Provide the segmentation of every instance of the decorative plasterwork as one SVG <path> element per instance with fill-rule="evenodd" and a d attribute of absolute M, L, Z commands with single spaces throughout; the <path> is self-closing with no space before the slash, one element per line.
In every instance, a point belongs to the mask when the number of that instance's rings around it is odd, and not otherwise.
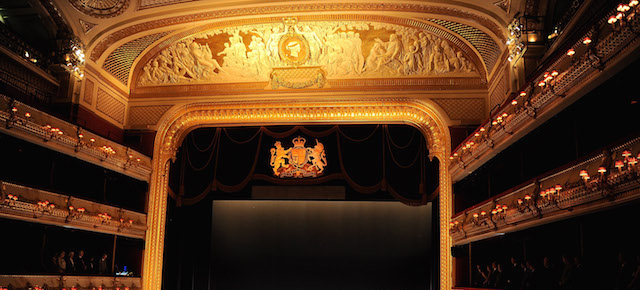
<path fill-rule="evenodd" d="M 372 11 L 379 15 L 386 11 L 424 13 L 457 17 L 475 22 L 487 28 L 501 40 L 505 39 L 503 29 L 487 18 L 460 8 L 433 6 L 425 4 L 370 3 L 308 3 L 292 5 L 280 5 L 257 7 L 251 7 L 202 12 L 188 15 L 169 17 L 136 24 L 126 27 L 114 32 L 99 40 L 94 38 L 89 44 L 91 48 L 90 58 L 94 61 L 98 60 L 108 47 L 125 38 L 144 31 L 180 24 L 197 22 L 207 20 L 216 20 L 225 18 L 252 15 L 263 15 L 287 13 L 293 15 L 297 13 L 335 11 L 355 11 L 359 12 Z"/>
<path fill-rule="evenodd" d="M 139 8 L 140 10 L 144 9 L 153 8 L 171 5 L 187 2 L 199 1 L 197 0 L 139 0 Z"/>
<path fill-rule="evenodd" d="M 482 120 L 486 117 L 484 108 L 486 107 L 486 100 L 483 98 L 435 98 L 431 100 L 441 107 L 447 114 L 451 120 Z"/>
<path fill-rule="evenodd" d="M 117 16 L 121 14 L 126 10 L 129 5 L 131 0 L 68 0 L 76 9 L 85 14 L 93 17 L 100 18 L 108 18 Z"/>
<path fill-rule="evenodd" d="M 85 85 L 83 97 L 84 102 L 85 102 L 90 105 L 93 103 L 94 89 L 94 82 L 88 79 L 85 80 Z"/>
<path fill-rule="evenodd" d="M 435 77 L 480 77 L 475 66 L 469 61 L 470 57 L 452 43 L 427 30 L 386 23 L 358 21 L 337 21 L 297 22 L 297 18 L 289 18 L 293 24 L 274 23 L 247 25 L 206 31 L 189 37 L 165 48 L 143 66 L 143 72 L 138 79 L 138 86 L 208 83 L 228 83 L 266 81 L 279 69 L 284 68 L 296 75 L 295 71 L 302 71 L 317 67 L 321 68 L 321 74 L 329 79 L 386 78 L 410 77 L 414 78 Z M 288 52 L 304 58 L 292 62 Z M 306 77 L 292 77 L 297 79 Z"/>
<path fill-rule="evenodd" d="M 145 49 L 154 42 L 168 34 L 170 32 L 161 32 L 159 33 L 153 34 L 136 39 L 126 43 L 119 47 L 109 54 L 109 55 L 105 60 L 102 68 L 108 72 L 125 85 L 127 85 L 132 66 L 134 61 L 142 52 Z"/>
<path fill-rule="evenodd" d="M 149 197 L 148 225 L 144 261 L 143 284 L 145 289 L 161 290 L 168 187 L 168 174 L 171 162 L 184 137 L 193 129 L 204 126 L 215 126 L 323 123 L 331 124 L 354 123 L 401 123 L 410 124 L 420 129 L 427 141 L 430 154 L 441 161 L 439 195 L 440 221 L 440 288 L 447 289 L 451 288 L 452 261 L 450 251 L 451 241 L 448 230 L 448 220 L 451 215 L 451 183 L 449 178 L 447 153 L 450 145 L 448 130 L 443 118 L 433 106 L 421 101 L 401 98 L 397 99 L 377 99 L 354 101 L 347 100 L 286 102 L 276 101 L 259 103 L 247 102 L 198 103 L 184 106 L 175 110 L 162 121 L 157 134 L 154 148 L 153 171 Z"/>
<path fill-rule="evenodd" d="M 124 124 L 125 109 L 126 105 L 99 87 L 96 100 L 96 109 L 121 124 Z"/>
<path fill-rule="evenodd" d="M 494 2 L 494 4 L 503 10 L 508 13 L 510 12 L 511 0 L 500 0 L 496 2 Z"/>
<path fill-rule="evenodd" d="M 478 51 L 485 63 L 487 68 L 487 72 L 490 73 L 493 69 L 497 62 L 501 53 L 499 45 L 489 35 L 477 28 L 464 24 L 451 21 L 436 19 L 429 19 L 427 20 L 440 25 L 458 34 L 473 45 Z"/>
<path fill-rule="evenodd" d="M 132 126 L 156 125 L 161 118 L 173 105 L 153 105 L 151 106 L 133 106 L 129 108 L 129 114 L 128 125 Z"/>
<path fill-rule="evenodd" d="M 79 22 L 83 32 L 85 34 L 89 33 L 90 30 L 94 28 L 97 24 L 92 23 L 87 21 L 85 21 L 81 19 L 79 19 Z"/>

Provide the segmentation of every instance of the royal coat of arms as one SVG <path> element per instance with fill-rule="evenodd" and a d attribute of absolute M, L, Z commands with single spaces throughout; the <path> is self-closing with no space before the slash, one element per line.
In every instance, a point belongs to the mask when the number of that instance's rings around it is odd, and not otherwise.
<path fill-rule="evenodd" d="M 306 139 L 299 136 L 292 140 L 293 147 L 285 149 L 280 141 L 276 141 L 273 148 L 270 149 L 271 155 L 270 164 L 273 170 L 275 176 L 283 178 L 296 178 L 315 177 L 322 175 L 327 164 L 324 145 L 316 139 L 316 145 L 313 147 L 305 147 Z"/>

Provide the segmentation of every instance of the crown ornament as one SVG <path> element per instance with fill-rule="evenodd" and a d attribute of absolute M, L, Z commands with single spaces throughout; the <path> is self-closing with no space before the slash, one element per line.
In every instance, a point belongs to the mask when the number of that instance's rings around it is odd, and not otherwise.
<path fill-rule="evenodd" d="M 306 143 L 306 139 L 300 136 L 298 136 L 292 140 L 292 142 L 294 145 L 294 147 L 304 147 L 305 143 Z"/>

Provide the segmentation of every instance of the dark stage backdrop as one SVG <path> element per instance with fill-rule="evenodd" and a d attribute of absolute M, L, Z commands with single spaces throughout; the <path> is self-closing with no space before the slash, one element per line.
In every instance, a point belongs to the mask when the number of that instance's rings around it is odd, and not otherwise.
<path fill-rule="evenodd" d="M 429 289 L 432 255 L 432 215 L 431 204 L 420 207 L 409 207 L 398 202 L 298 201 L 218 201 L 213 201 L 212 220 L 212 289 Z"/>

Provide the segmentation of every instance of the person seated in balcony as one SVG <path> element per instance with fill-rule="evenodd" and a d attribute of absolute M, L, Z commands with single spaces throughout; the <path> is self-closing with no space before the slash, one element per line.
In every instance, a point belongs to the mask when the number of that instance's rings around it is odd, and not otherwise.
<path fill-rule="evenodd" d="M 559 285 L 559 289 L 573 289 L 574 284 L 573 286 L 575 271 L 574 266 L 570 258 L 566 255 L 562 255 L 563 270 L 562 271 L 558 285 Z"/>
<path fill-rule="evenodd" d="M 76 273 L 75 256 L 75 252 L 73 251 L 69 251 L 65 260 L 66 261 L 67 271 L 65 272 L 70 273 Z"/>
<path fill-rule="evenodd" d="M 543 267 L 540 272 L 540 276 L 539 285 L 541 289 L 557 289 L 558 281 L 559 281 L 557 272 L 553 266 L 549 257 L 544 257 L 543 262 Z"/>
<path fill-rule="evenodd" d="M 498 263 L 497 262 L 497 266 L 495 270 L 495 280 L 493 285 L 491 285 L 495 288 L 502 289 L 504 289 L 505 285 L 506 285 L 505 280 L 502 264 Z"/>
<path fill-rule="evenodd" d="M 621 251 L 618 255 L 618 263 L 615 280 L 614 282 L 615 290 L 624 289 L 629 285 L 632 273 L 631 267 L 627 261 L 627 259 Z"/>
<path fill-rule="evenodd" d="M 540 277 L 539 273 L 537 271 L 536 267 L 531 261 L 527 261 L 524 268 L 521 285 L 519 289 L 530 290 L 538 289 Z"/>
<path fill-rule="evenodd" d="M 508 269 L 505 274 L 506 285 L 506 289 L 510 290 L 513 289 L 520 289 L 521 281 L 522 281 L 523 267 L 520 265 L 515 257 L 510 257 L 510 265 Z"/>
<path fill-rule="evenodd" d="M 476 265 L 476 270 L 474 273 L 473 281 L 472 282 L 474 287 L 479 287 L 483 286 L 486 280 L 487 280 L 487 276 L 483 270 L 482 271 L 482 266 L 479 264 Z"/>
<path fill-rule="evenodd" d="M 86 263 L 87 263 L 84 251 L 79 249 L 78 254 L 75 258 L 75 262 L 76 272 L 79 273 L 86 274 L 88 269 Z"/>
<path fill-rule="evenodd" d="M 105 253 L 104 252 L 98 262 L 98 274 L 101 275 L 109 274 L 109 272 L 107 262 L 107 254 Z"/>
<path fill-rule="evenodd" d="M 65 253 L 66 252 L 62 251 L 58 254 L 56 261 L 57 268 L 57 272 L 61 274 L 66 273 L 67 269 L 67 267 L 65 259 Z"/>
<path fill-rule="evenodd" d="M 636 267 L 634 272 L 632 273 L 631 280 L 627 288 L 633 290 L 640 290 L 640 254 L 637 254 L 635 258 L 636 260 Z"/>

